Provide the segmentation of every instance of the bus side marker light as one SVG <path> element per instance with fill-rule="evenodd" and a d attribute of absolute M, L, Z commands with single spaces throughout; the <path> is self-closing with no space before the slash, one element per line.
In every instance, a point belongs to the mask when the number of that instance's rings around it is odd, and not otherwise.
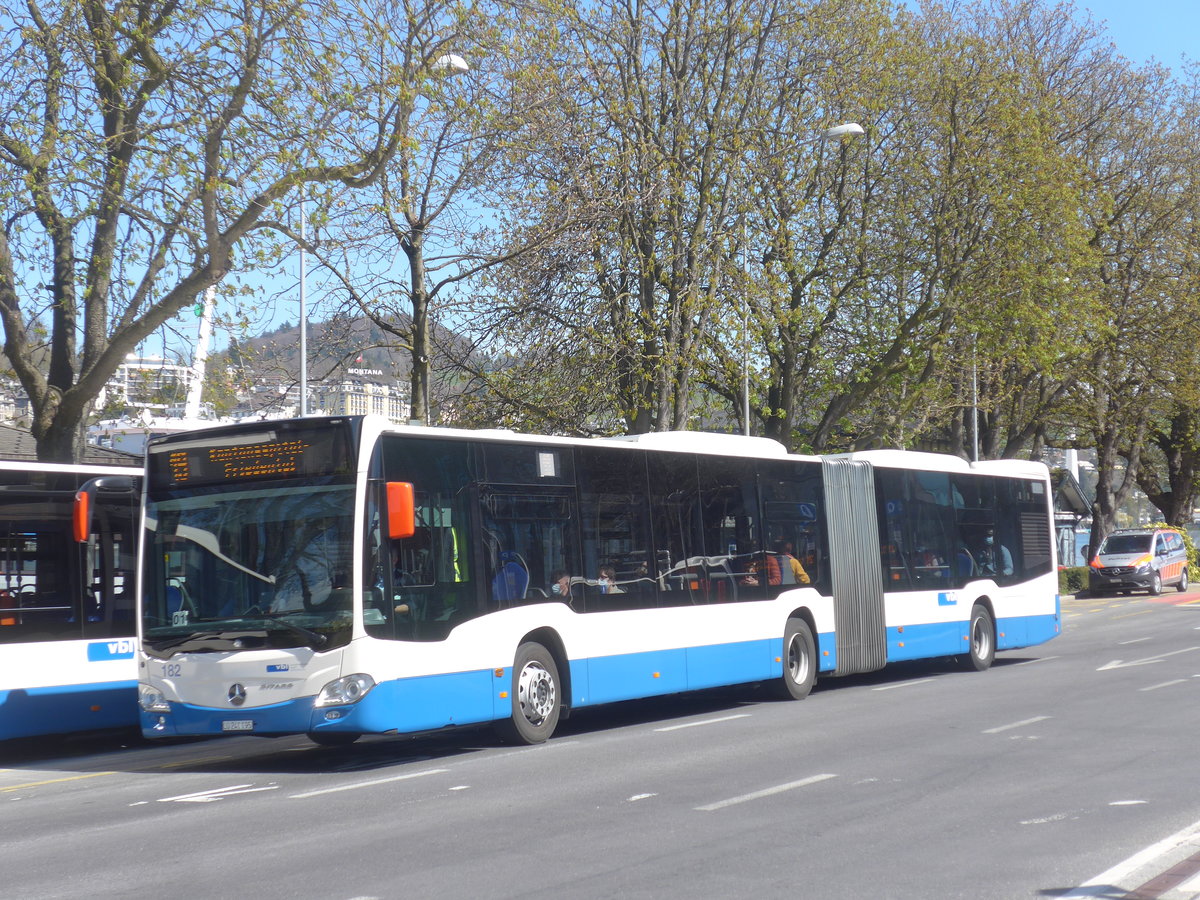
<path fill-rule="evenodd" d="M 652 676 L 652 677 L 656 679 L 660 677 L 660 673 L 658 672 L 654 672 Z"/>
<path fill-rule="evenodd" d="M 905 643 L 901 641 L 902 642 L 898 642 L 898 646 L 899 648 L 903 648 L 905 645 Z"/>
<path fill-rule="evenodd" d="M 825 651 L 823 651 L 822 654 L 823 656 L 828 657 L 829 655 L 829 651 L 827 650 Z"/>
<path fill-rule="evenodd" d="M 777 663 L 781 663 L 782 661 L 782 657 L 781 657 L 776 656 L 774 661 Z"/>
<path fill-rule="evenodd" d="M 99 705 L 93 705 L 91 706 L 90 707 L 90 711 L 95 712 L 99 712 L 103 708 Z"/>
<path fill-rule="evenodd" d="M 504 677 L 505 670 L 502 668 L 496 668 L 494 671 L 495 677 L 500 678 Z"/>
<path fill-rule="evenodd" d="M 1000 632 L 999 635 L 1000 637 L 1004 637 L 1006 636 L 1004 632 Z"/>
<path fill-rule="evenodd" d="M 507 699 L 509 695 L 510 694 L 506 691 L 501 691 L 499 695 L 500 699 Z"/>

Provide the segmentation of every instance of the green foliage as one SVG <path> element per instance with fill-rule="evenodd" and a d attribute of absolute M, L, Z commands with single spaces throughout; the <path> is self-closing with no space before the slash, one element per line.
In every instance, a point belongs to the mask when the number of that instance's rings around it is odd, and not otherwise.
<path fill-rule="evenodd" d="M 1061 567 L 1058 572 L 1059 588 L 1059 593 L 1065 595 L 1074 595 L 1086 590 L 1088 582 L 1088 567 L 1083 566 L 1075 567 Z"/>

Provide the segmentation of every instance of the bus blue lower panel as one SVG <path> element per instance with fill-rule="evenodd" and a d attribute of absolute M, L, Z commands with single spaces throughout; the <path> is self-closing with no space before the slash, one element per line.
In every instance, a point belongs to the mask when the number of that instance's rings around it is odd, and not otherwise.
<path fill-rule="evenodd" d="M 961 654 L 969 650 L 968 634 L 969 628 L 967 622 L 950 622 L 910 625 L 887 628 L 887 661 L 891 662 Z"/>
<path fill-rule="evenodd" d="M 135 681 L 6 690 L 0 690 L 0 740 L 23 737 L 134 726 L 137 722 L 137 689 Z"/>
<path fill-rule="evenodd" d="M 887 662 L 966 654 L 969 650 L 969 622 L 951 622 L 910 625 L 901 628 L 893 627 L 887 629 Z M 1013 649 L 1043 643 L 1056 636 L 1060 630 L 1060 616 L 1056 613 L 1048 615 L 1000 618 L 996 623 L 996 645 L 998 650 Z"/>
<path fill-rule="evenodd" d="M 997 640 L 997 648 L 1001 650 L 1032 646 L 1046 642 L 1057 636 L 1061 631 L 1061 618 L 1058 612 L 1052 615 L 1001 618 L 996 622 Z"/>
<path fill-rule="evenodd" d="M 352 706 L 313 710 L 311 731 L 335 730 L 374 733 L 391 731 L 412 732 L 432 730 L 448 726 L 487 722 L 508 713 L 508 700 L 499 698 L 500 691 L 508 692 L 511 685 L 511 668 L 506 668 L 502 677 L 496 677 L 492 670 L 479 670 L 402 679 L 380 683 L 360 702 Z M 498 713 L 497 704 L 504 704 Z"/>
<path fill-rule="evenodd" d="M 767 679 L 782 672 L 781 663 L 774 662 L 781 648 L 781 639 L 765 639 L 752 641 L 626 654 L 607 657 L 595 657 L 572 664 L 573 700 L 577 707 Z"/>
<path fill-rule="evenodd" d="M 475 671 L 411 678 L 379 683 L 357 704 L 319 709 L 314 707 L 315 698 L 311 696 L 269 706 L 244 709 L 233 708 L 217 709 L 174 703 L 167 714 L 142 713 L 143 732 L 152 737 L 176 735 L 232 733 L 253 734 L 279 734 L 327 731 L 367 733 L 427 731 L 447 726 L 486 722 L 496 717 L 494 698 L 511 683 L 510 672 L 502 681 L 490 670 Z"/>
<path fill-rule="evenodd" d="M 230 733 L 225 723 L 250 723 L 250 727 L 240 726 L 235 729 L 236 733 L 253 734 L 271 734 L 304 733 L 308 731 L 313 714 L 313 696 L 268 706 L 249 709 L 239 709 L 232 707 L 217 709 L 172 702 L 170 713 L 155 713 L 141 712 L 142 732 L 149 737 Z"/>

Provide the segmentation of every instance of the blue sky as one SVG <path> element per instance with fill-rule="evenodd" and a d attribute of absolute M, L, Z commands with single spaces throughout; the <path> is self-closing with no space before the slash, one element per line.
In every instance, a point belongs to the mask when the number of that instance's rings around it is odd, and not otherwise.
<path fill-rule="evenodd" d="M 1105 24 L 1106 30 L 1122 55 L 1137 63 L 1143 63 L 1153 58 L 1182 74 L 1181 55 L 1186 55 L 1189 60 L 1200 60 L 1200 0 L 1075 0 L 1076 9 L 1089 11 L 1094 19 Z"/>

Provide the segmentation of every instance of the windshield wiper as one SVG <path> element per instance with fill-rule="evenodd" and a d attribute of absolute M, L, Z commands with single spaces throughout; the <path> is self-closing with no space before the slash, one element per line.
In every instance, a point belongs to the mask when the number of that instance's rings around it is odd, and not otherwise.
<path fill-rule="evenodd" d="M 274 616 L 264 616 L 272 622 L 281 625 L 286 629 L 306 639 L 307 644 L 314 649 L 318 649 L 328 643 L 329 639 L 327 635 L 311 630 L 287 621 L 282 618 Z"/>
<path fill-rule="evenodd" d="M 216 639 L 221 637 L 225 632 L 209 631 L 203 632 L 195 632 L 177 637 L 164 643 L 152 642 L 151 645 L 153 649 L 161 651 L 174 648 L 182 645 L 194 640 L 203 640 Z"/>

